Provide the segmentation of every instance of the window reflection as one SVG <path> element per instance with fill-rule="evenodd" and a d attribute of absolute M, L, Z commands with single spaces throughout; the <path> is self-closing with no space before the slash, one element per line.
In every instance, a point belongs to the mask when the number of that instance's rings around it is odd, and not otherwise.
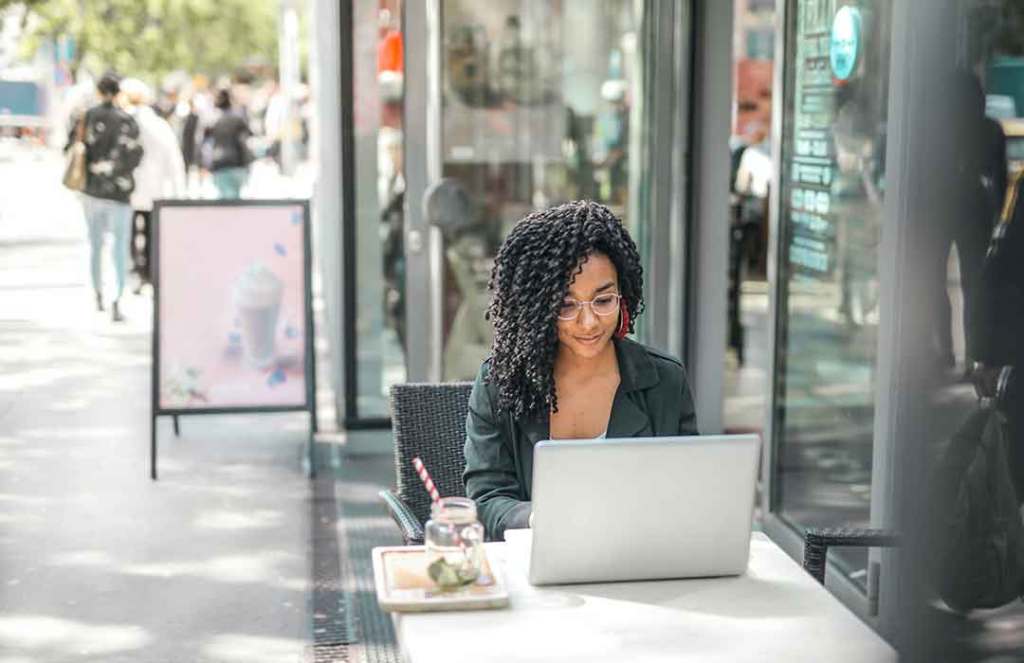
<path fill-rule="evenodd" d="M 734 0 L 733 67 L 733 123 L 730 144 L 730 239 L 728 283 L 727 349 L 725 367 L 723 425 L 727 432 L 752 432 L 763 434 L 765 399 L 769 390 L 769 288 L 767 283 L 769 207 L 770 189 L 776 185 L 771 149 L 772 94 L 775 21 L 774 3 L 761 0 Z"/>
<path fill-rule="evenodd" d="M 465 218 L 446 218 L 440 226 L 445 242 L 444 352 L 442 373 L 447 380 L 472 379 L 491 345 L 491 329 L 482 316 L 487 302 L 486 285 L 493 255 L 512 225 L 531 210 L 575 199 L 590 198 L 605 203 L 628 223 L 629 170 L 637 152 L 631 148 L 637 94 L 637 3 L 621 0 L 594 3 L 590 0 L 566 0 L 556 3 L 533 0 L 447 0 L 443 5 L 442 149 L 444 177 L 458 181 L 472 204 Z"/>
<path fill-rule="evenodd" d="M 403 42 L 400 30 L 401 0 L 362 0 L 353 3 L 355 167 L 357 298 L 356 330 L 357 410 L 359 418 L 382 417 L 388 415 L 387 394 L 391 384 L 405 381 L 405 272 L 403 207 L 405 190 L 403 163 Z"/>
<path fill-rule="evenodd" d="M 780 311 L 775 423 L 778 446 L 772 507 L 798 528 L 814 526 L 868 526 L 870 507 L 879 287 L 877 263 L 885 182 L 884 153 L 889 70 L 890 6 L 888 2 L 817 0 L 800 0 L 791 5 L 784 111 L 781 211 L 782 263 L 780 267 Z M 866 584 L 866 549 L 836 550 L 836 561 L 853 581 Z"/>

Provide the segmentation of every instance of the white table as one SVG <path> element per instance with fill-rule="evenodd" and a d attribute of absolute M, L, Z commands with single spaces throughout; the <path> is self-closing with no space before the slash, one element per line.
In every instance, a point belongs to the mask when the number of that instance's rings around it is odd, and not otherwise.
<path fill-rule="evenodd" d="M 510 594 L 510 608 L 467 612 L 394 614 L 396 636 L 408 663 L 430 663 L 546 661 L 613 662 L 617 663 L 698 661 L 702 663 L 750 661 L 867 662 L 896 661 L 896 652 L 763 534 L 753 533 L 749 568 L 744 577 L 535 587 L 527 582 L 530 530 L 508 531 L 505 543 L 487 543 L 488 558 L 503 569 Z"/>

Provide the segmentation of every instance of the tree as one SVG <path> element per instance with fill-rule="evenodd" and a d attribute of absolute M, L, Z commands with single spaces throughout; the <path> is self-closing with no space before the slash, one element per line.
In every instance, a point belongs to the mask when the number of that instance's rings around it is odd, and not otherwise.
<path fill-rule="evenodd" d="M 172 71 L 183 70 L 190 73 L 204 73 L 212 78 L 230 74 L 242 66 L 254 62 L 275 63 L 277 58 L 277 0 L 24 0 L 20 2 L 0 0 L 0 11 L 9 6 L 20 5 L 27 8 L 25 48 L 32 52 L 43 42 L 65 36 L 73 38 L 76 45 L 74 72 L 83 66 L 97 74 L 110 67 L 125 75 L 155 80 Z"/>

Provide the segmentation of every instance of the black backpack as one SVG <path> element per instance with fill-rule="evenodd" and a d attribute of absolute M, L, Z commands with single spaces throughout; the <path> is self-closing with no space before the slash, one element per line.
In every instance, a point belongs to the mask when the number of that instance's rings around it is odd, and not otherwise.
<path fill-rule="evenodd" d="M 930 527 L 933 575 L 937 591 L 950 607 L 961 611 L 1002 606 L 1024 594 L 1024 526 L 1019 509 L 1024 490 L 1024 458 L 1019 432 L 1024 429 L 1021 402 L 1024 385 L 1017 375 L 1024 366 L 1020 339 L 1024 333 L 1024 205 L 1019 202 L 1024 179 L 1019 172 L 1007 188 L 1005 203 L 983 264 L 978 294 L 978 359 L 983 363 L 973 376 L 979 397 L 979 407 L 955 433 L 932 478 L 930 511 L 934 515 Z"/>
<path fill-rule="evenodd" d="M 934 518 L 930 529 L 933 539 L 929 548 L 933 554 L 931 570 L 937 592 L 951 608 L 961 611 L 1002 606 L 1018 598 L 1024 588 L 1024 524 L 1019 513 L 1017 496 L 1011 479 L 1007 453 L 1006 418 L 993 399 L 983 399 L 980 406 L 955 434 L 933 477 L 931 512 Z"/>

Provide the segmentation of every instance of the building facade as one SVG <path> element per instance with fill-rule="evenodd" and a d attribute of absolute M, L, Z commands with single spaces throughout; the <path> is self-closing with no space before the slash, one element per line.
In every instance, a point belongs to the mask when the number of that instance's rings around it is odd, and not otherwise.
<path fill-rule="evenodd" d="M 913 527 L 903 516 L 926 490 L 926 469 L 977 402 L 966 372 L 982 357 L 979 274 L 1017 153 L 1016 121 L 1024 112 L 1024 15 L 1012 0 L 734 0 L 591 0 L 471 2 L 467 0 L 357 0 L 351 3 L 316 2 L 318 57 L 338 57 L 340 77 L 321 67 L 321 182 L 316 197 L 321 267 L 327 301 L 339 425 L 350 430 L 387 426 L 387 388 L 396 382 L 471 380 L 491 341 L 483 313 L 491 258 L 512 224 L 533 209 L 577 198 L 595 198 L 622 216 L 643 253 L 648 303 L 638 338 L 683 358 L 692 380 L 701 432 L 759 431 L 764 442 L 759 522 L 797 560 L 809 527 Z M 870 624 L 894 639 L 901 616 L 897 552 L 850 547 L 831 556 L 827 585 Z"/>

